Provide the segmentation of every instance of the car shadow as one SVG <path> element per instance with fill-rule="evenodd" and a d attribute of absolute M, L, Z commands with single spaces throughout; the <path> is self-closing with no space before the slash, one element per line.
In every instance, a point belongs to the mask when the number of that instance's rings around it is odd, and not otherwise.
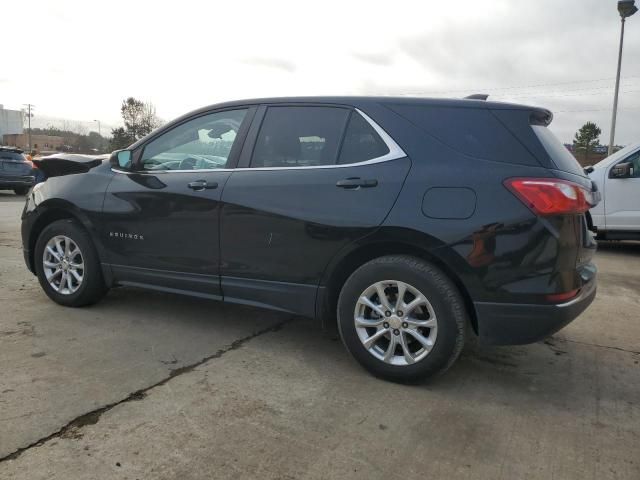
<path fill-rule="evenodd" d="M 609 348 L 575 342 L 564 338 L 561 333 L 531 345 L 498 347 L 473 344 L 466 346 L 457 362 L 444 374 L 413 386 L 395 384 L 372 377 L 352 359 L 337 337 L 325 333 L 318 322 L 308 319 L 261 309 L 169 294 L 160 294 L 134 289 L 116 289 L 102 303 L 110 309 L 115 306 L 135 317 L 160 318 L 168 311 L 180 312 L 179 322 L 187 329 L 200 329 L 213 335 L 221 323 L 260 324 L 264 321 L 264 327 L 275 324 L 285 323 L 271 338 L 266 336 L 259 341 L 261 351 L 277 350 L 277 357 L 287 363 L 296 362 L 323 382 L 336 383 L 336 388 L 345 381 L 357 384 L 375 385 L 379 388 L 395 390 L 410 388 L 417 393 L 423 391 L 457 398 L 461 396 L 480 402 L 500 403 L 522 409 L 518 402 L 524 402 L 529 408 L 551 406 L 561 409 L 579 408 L 591 411 L 594 401 L 633 399 L 640 382 L 637 366 L 640 355 Z M 613 368 L 620 370 L 615 377 L 607 374 Z M 599 399 L 593 398 L 596 391 Z"/>

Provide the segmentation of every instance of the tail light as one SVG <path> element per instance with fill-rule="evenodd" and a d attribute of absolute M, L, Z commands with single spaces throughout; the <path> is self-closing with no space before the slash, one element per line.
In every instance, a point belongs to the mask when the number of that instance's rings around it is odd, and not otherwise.
<path fill-rule="evenodd" d="M 31 169 L 38 169 L 38 168 L 32 160 L 27 159 L 26 161 L 25 159 L 25 163 L 30 166 Z"/>
<path fill-rule="evenodd" d="M 535 213 L 542 216 L 573 214 L 582 214 L 598 203 L 591 191 L 578 184 L 564 180 L 544 178 L 512 178 L 505 180 L 504 185 L 517 197 Z"/>

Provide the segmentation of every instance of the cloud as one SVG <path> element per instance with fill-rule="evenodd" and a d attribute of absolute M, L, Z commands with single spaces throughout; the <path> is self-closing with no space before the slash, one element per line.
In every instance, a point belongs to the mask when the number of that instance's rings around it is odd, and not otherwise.
<path fill-rule="evenodd" d="M 369 53 L 359 52 L 353 52 L 352 55 L 355 58 L 363 62 L 375 65 L 382 66 L 390 66 L 393 62 L 393 55 L 390 53 L 377 53 L 373 52 Z"/>
<path fill-rule="evenodd" d="M 586 120 L 598 123 L 607 139 L 610 118 L 620 25 L 614 0 L 546 0 L 526 1 L 500 0 L 457 0 L 454 8 L 450 2 L 418 2 L 411 0 L 395 0 L 391 7 L 375 0 L 363 1 L 325 0 L 321 7 L 301 13 L 299 0 L 226 2 L 223 18 L 243 18 L 242 26 L 224 21 L 217 3 L 183 0 L 179 9 L 155 9 L 151 0 L 113 0 L 100 7 L 82 0 L 61 0 L 53 6 L 46 0 L 25 2 L 9 2 L 3 12 L 9 18 L 29 18 L 31 35 L 24 37 L 21 24 L 12 21 L 3 26 L 6 38 L 23 38 L 23 48 L 3 51 L 3 60 L 6 65 L 21 64 L 21 51 L 36 51 L 44 44 L 73 54 L 65 61 L 56 56 L 43 56 L 28 76 L 20 69 L 3 70 L 2 101 L 6 106 L 33 102 L 43 115 L 118 123 L 120 101 L 131 95 L 153 102 L 162 118 L 171 118 L 203 105 L 241 98 L 295 95 L 342 94 L 382 94 L 461 97 L 473 93 L 489 93 L 490 98 L 544 106 L 556 113 L 551 128 L 567 142 Z M 627 21 L 622 72 L 623 78 L 616 138 L 624 144 L 637 140 L 640 132 L 640 86 L 640 13 Z M 126 35 L 95 35 L 99 31 L 122 25 L 123 10 L 129 19 L 153 26 L 154 31 L 172 31 L 175 35 L 149 35 L 148 29 L 128 29 Z M 55 38 L 47 34 L 53 17 L 57 26 Z M 139 54 L 130 54 L 133 44 Z"/>
<path fill-rule="evenodd" d="M 250 65 L 257 67 L 264 67 L 281 70 L 292 73 L 296 70 L 296 65 L 291 61 L 285 59 L 262 57 L 254 57 L 250 58 L 246 58 L 242 60 L 242 63 Z"/>

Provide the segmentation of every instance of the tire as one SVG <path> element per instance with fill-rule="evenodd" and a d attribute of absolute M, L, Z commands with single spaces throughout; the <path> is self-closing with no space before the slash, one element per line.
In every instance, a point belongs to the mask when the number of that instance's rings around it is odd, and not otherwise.
<path fill-rule="evenodd" d="M 377 377 L 400 383 L 415 383 L 444 372 L 455 362 L 463 348 L 469 321 L 462 296 L 451 280 L 437 267 L 420 259 L 404 255 L 394 255 L 377 258 L 361 266 L 345 282 L 338 300 L 338 328 L 343 342 L 350 353 L 363 367 Z M 403 305 L 409 308 L 414 301 L 419 305 L 411 311 L 399 313 L 396 302 L 400 288 L 404 289 Z M 380 281 L 392 314 L 389 318 L 375 287 Z M 375 335 L 377 339 L 367 348 L 364 343 Z M 370 303 L 363 303 L 361 297 L 368 297 Z M 356 316 L 362 319 L 356 327 Z M 398 345 L 391 349 L 393 339 Z M 370 307 L 371 302 L 378 310 Z"/>
<path fill-rule="evenodd" d="M 14 188 L 14 193 L 17 195 L 23 196 L 27 194 L 29 191 L 29 187 L 18 187 Z"/>
<path fill-rule="evenodd" d="M 43 229 L 36 243 L 34 254 L 34 262 L 37 276 L 41 286 L 49 298 L 61 305 L 73 307 L 78 307 L 95 303 L 103 297 L 107 291 L 97 253 L 89 234 L 76 220 L 64 219 L 52 223 Z M 70 239 L 70 245 L 75 244 L 81 253 L 73 255 L 76 250 L 72 250 L 71 258 L 64 271 L 71 277 L 71 269 L 75 269 L 76 273 L 82 277 L 81 283 L 75 278 L 63 286 L 58 285 L 58 291 L 46 277 L 54 270 L 62 270 L 62 268 L 54 267 L 46 267 L 45 262 L 45 249 L 49 243 L 62 238 Z M 49 264 L 58 262 L 48 250 L 47 257 Z M 61 273 L 53 278 L 54 283 L 61 283 Z M 59 251 L 54 245 L 53 250 L 59 256 Z M 67 242 L 63 241 L 59 243 L 64 248 Z M 82 264 L 82 268 L 74 268 Z"/>

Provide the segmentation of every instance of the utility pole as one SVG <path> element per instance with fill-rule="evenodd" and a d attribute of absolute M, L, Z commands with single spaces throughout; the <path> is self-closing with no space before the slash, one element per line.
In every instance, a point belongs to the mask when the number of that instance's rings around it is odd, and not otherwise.
<path fill-rule="evenodd" d="M 617 111 L 619 88 L 621 68 L 621 63 L 623 47 L 625 20 L 626 18 L 631 16 L 638 11 L 638 8 L 634 6 L 635 0 L 622 0 L 618 2 L 618 9 L 621 19 L 621 29 L 619 47 L 617 69 L 612 116 L 611 123 L 610 139 L 608 149 L 608 156 L 613 153 L 615 133 Z"/>
<path fill-rule="evenodd" d="M 34 105 L 29 103 L 23 105 L 27 107 L 28 129 L 28 151 L 30 154 L 32 149 L 31 138 L 31 117 L 33 116 L 32 111 L 32 109 L 36 106 Z"/>

